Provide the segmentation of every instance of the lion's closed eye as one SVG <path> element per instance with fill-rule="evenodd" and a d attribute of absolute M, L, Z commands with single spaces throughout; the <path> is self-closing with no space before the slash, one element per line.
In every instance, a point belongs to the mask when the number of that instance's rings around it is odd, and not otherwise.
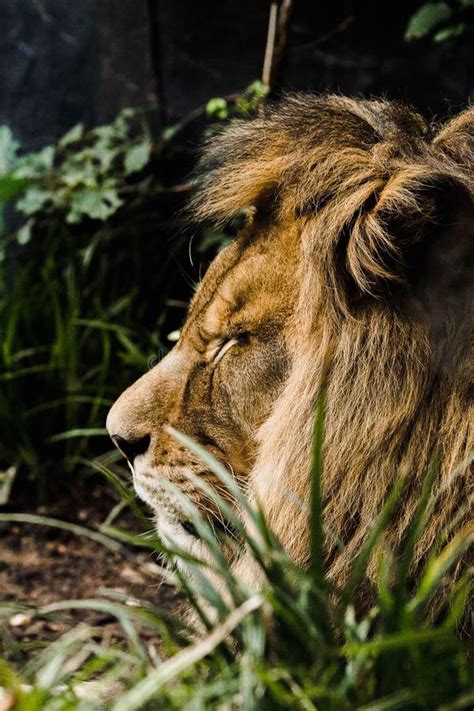
<path fill-rule="evenodd" d="M 222 340 L 215 344 L 208 350 L 207 355 L 209 361 L 215 364 L 221 360 L 226 353 L 234 346 L 238 343 L 238 338 L 234 337 L 229 339 Z"/>

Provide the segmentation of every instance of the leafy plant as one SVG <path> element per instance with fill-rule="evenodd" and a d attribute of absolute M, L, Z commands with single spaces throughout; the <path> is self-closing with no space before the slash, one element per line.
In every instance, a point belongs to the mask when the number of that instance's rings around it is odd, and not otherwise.
<path fill-rule="evenodd" d="M 144 114 L 125 109 L 112 124 L 86 131 L 82 125 L 75 126 L 54 146 L 48 146 L 36 153 L 20 156 L 20 147 L 8 128 L 0 127 L 0 205 L 3 217 L 0 238 L 0 408 L 0 465 L 37 479 L 42 488 L 65 475 L 79 464 L 83 455 L 98 452 L 93 440 L 105 436 L 104 423 L 106 409 L 121 390 L 147 368 L 151 358 L 166 350 L 166 340 L 160 335 L 163 322 L 165 335 L 176 323 L 172 317 L 168 328 L 165 311 L 158 317 L 146 313 L 146 298 L 152 298 L 158 310 L 163 301 L 167 283 L 173 278 L 168 266 L 175 256 L 165 240 L 156 239 L 172 227 L 166 205 L 158 213 L 156 203 L 164 189 L 151 168 L 152 157 L 165 149 L 166 141 L 160 137 L 154 144 Z M 9 233 L 7 228 L 17 223 L 22 215 L 27 221 Z M 138 293 L 140 285 L 145 284 L 147 296 Z"/>
<path fill-rule="evenodd" d="M 472 29 L 472 11 L 474 7 L 474 0 L 457 0 L 453 6 L 445 2 L 432 2 L 424 3 L 410 19 L 405 34 L 406 40 L 415 40 L 430 36 L 436 42 L 441 42 L 461 36 Z"/>
<path fill-rule="evenodd" d="M 255 113 L 265 100 L 269 92 L 269 87 L 259 80 L 256 80 L 250 84 L 242 94 L 236 97 L 231 101 L 218 97 L 210 99 L 206 107 L 207 113 L 209 117 L 216 120 L 225 121 L 235 117 L 246 118 Z"/>
<path fill-rule="evenodd" d="M 192 288 L 184 266 L 189 260 L 188 238 L 177 217 L 190 186 L 186 183 L 175 188 L 171 181 L 193 168 L 188 151 L 180 154 L 179 143 L 190 127 L 187 119 L 153 136 L 145 112 L 125 108 L 112 123 L 87 130 L 80 124 L 71 128 L 55 146 L 47 146 L 35 153 L 24 155 L 8 127 L 0 127 L 0 429 L 0 470 L 15 470 L 17 483 L 26 475 L 37 480 L 44 495 L 48 486 L 66 478 L 73 469 L 83 469 L 83 459 L 98 454 L 106 444 L 104 424 L 106 410 L 121 390 L 158 360 L 168 347 L 167 334 L 176 334 L 183 312 L 166 304 L 169 297 L 177 304 L 186 303 Z M 225 109 L 228 118 L 257 110 L 267 91 L 258 81 L 231 101 L 218 100 L 211 114 Z M 230 238 L 223 232 L 204 230 L 192 242 L 200 261 L 207 262 Z"/>
<path fill-rule="evenodd" d="M 124 203 L 121 191 L 126 189 L 129 176 L 142 171 L 150 160 L 152 148 L 151 136 L 146 122 L 142 119 L 136 127 L 137 111 L 126 109 L 120 113 L 114 122 L 86 132 L 82 124 L 75 125 L 63 137 L 55 147 L 47 146 L 40 151 L 21 158 L 17 156 L 18 147 L 7 127 L 2 127 L 3 132 L 0 136 L 0 159 L 4 183 L 23 187 L 22 196 L 14 204 L 18 211 L 30 219 L 17 234 L 18 241 L 22 244 L 29 242 L 36 215 L 61 214 L 68 224 L 76 224 L 85 218 L 107 221 Z M 3 199 L 11 199 L 15 194 L 3 193 Z"/>

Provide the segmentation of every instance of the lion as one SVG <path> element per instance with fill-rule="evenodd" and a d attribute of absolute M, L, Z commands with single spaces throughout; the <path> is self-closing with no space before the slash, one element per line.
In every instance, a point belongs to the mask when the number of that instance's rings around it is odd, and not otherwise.
<path fill-rule="evenodd" d="M 167 425 L 192 437 L 222 462 L 254 501 L 259 502 L 274 533 L 297 565 L 308 566 L 310 556 L 308 510 L 315 405 L 323 378 L 326 400 L 323 489 L 327 573 L 334 582 L 344 582 L 354 559 L 395 481 L 403 476 L 407 483 L 386 537 L 394 549 L 403 541 L 413 517 L 430 462 L 436 457 L 439 467 L 433 511 L 416 548 L 415 569 L 440 538 L 448 539 L 471 525 L 474 373 L 473 344 L 473 191 L 474 109 L 468 109 L 439 128 L 405 106 L 391 101 L 293 94 L 248 121 L 237 120 L 209 142 L 204 153 L 205 176 L 192 207 L 197 218 L 223 224 L 240 217 L 242 230 L 214 259 L 193 298 L 178 342 L 167 356 L 121 395 L 108 414 L 107 430 L 132 467 L 136 492 L 155 511 L 157 532 L 195 554 L 204 545 L 165 482 L 174 484 L 214 521 L 217 538 L 227 525 L 211 502 L 190 480 L 190 472 L 222 490 L 222 485 L 201 461 L 171 436 Z M 259 583 L 245 550 L 234 564 L 250 582 Z"/>

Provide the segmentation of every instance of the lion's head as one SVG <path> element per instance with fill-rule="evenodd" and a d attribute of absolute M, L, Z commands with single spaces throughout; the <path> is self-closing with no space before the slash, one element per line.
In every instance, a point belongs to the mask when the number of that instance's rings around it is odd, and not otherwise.
<path fill-rule="evenodd" d="M 324 372 L 327 406 L 325 429 L 325 518 L 328 531 L 328 565 L 333 578 L 342 578 L 397 476 L 406 475 L 410 479 L 390 534 L 395 546 L 410 522 L 428 464 L 436 453 L 441 462 L 438 502 L 418 549 L 422 557 L 439 534 L 463 525 L 469 517 L 468 461 L 473 447 L 474 364 L 472 343 L 473 303 L 473 187 L 474 111 L 470 109 L 437 131 L 409 109 L 389 102 L 295 95 L 250 122 L 236 122 L 207 148 L 207 177 L 194 206 L 198 216 L 223 222 L 239 214 L 246 215 L 246 226 L 212 263 L 193 300 L 178 343 L 171 352 L 118 399 L 108 416 L 107 429 L 132 466 L 136 491 L 156 512 L 158 531 L 193 549 L 200 542 L 164 482 L 169 479 L 219 522 L 218 511 L 189 481 L 189 470 L 220 487 L 201 462 L 168 435 L 163 425 L 171 425 L 206 446 L 262 504 L 272 527 L 295 560 L 304 565 L 308 560 L 307 517 L 301 502 L 309 499 L 310 456 L 315 402 Z"/>

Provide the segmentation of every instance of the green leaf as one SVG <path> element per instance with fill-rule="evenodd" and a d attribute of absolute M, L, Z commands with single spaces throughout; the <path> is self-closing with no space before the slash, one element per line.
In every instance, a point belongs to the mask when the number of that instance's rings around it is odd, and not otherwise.
<path fill-rule="evenodd" d="M 235 105 L 236 114 L 245 118 L 257 111 L 257 110 L 268 94 L 270 90 L 268 86 L 259 80 L 256 80 L 248 86 L 240 97 L 236 100 Z"/>
<path fill-rule="evenodd" d="M 76 143 L 82 139 L 84 135 L 84 126 L 81 122 L 72 127 L 60 140 L 58 145 L 63 148 L 67 147 L 74 143 Z"/>
<path fill-rule="evenodd" d="M 41 177 L 50 171 L 53 165 L 55 154 L 55 148 L 52 146 L 47 146 L 35 153 L 33 153 L 21 159 L 15 171 L 16 177 L 31 179 Z"/>
<path fill-rule="evenodd" d="M 206 106 L 206 112 L 209 117 L 214 118 L 221 120 L 226 120 L 229 116 L 229 109 L 228 104 L 226 100 L 222 98 L 217 97 L 209 100 Z"/>
<path fill-rule="evenodd" d="M 435 34 L 433 38 L 435 42 L 442 42 L 460 36 L 465 32 L 466 28 L 465 23 L 459 23 L 457 24 L 448 26 L 440 30 Z"/>
<path fill-rule="evenodd" d="M 89 188 L 97 188 L 97 179 L 96 170 L 91 160 L 87 160 L 91 152 L 87 151 L 87 157 L 83 151 L 82 155 L 77 154 L 63 165 L 61 171 L 60 179 L 63 184 L 71 188 L 82 186 Z"/>
<path fill-rule="evenodd" d="M 23 246 L 30 242 L 32 234 L 33 219 L 29 219 L 18 231 L 16 235 L 16 239 L 19 245 Z"/>
<path fill-rule="evenodd" d="M 231 632 L 248 616 L 263 605 L 263 598 L 257 594 L 246 600 L 241 606 L 233 610 L 223 622 L 214 628 L 209 635 L 188 646 L 172 657 L 164 662 L 157 668 L 150 671 L 145 678 L 128 691 L 122 694 L 112 707 L 112 711 L 132 711 L 144 707 L 157 694 L 158 690 L 188 669 L 196 666 L 199 661 L 212 653 L 220 643 L 230 636 Z"/>
<path fill-rule="evenodd" d="M 97 188 L 85 188 L 76 192 L 71 202 L 71 208 L 67 215 L 66 220 L 69 224 L 81 222 L 82 217 L 86 216 L 93 219 L 105 221 L 116 212 L 123 202 L 115 190 L 110 188 L 105 190 Z"/>
<path fill-rule="evenodd" d="M 35 185 L 33 185 L 27 189 L 24 195 L 16 204 L 16 209 L 26 215 L 30 216 L 40 212 L 50 197 L 49 193 Z"/>
<path fill-rule="evenodd" d="M 259 101 L 263 100 L 269 95 L 270 89 L 268 85 L 257 79 L 248 86 L 245 93 L 251 97 Z"/>
<path fill-rule="evenodd" d="M 5 470 L 0 470 L 0 506 L 4 506 L 8 503 L 11 490 L 13 483 L 17 473 L 17 467 L 11 466 Z"/>
<path fill-rule="evenodd" d="M 474 526 L 469 526 L 465 529 L 460 531 L 443 549 L 439 554 L 430 558 L 426 565 L 416 594 L 409 603 L 409 609 L 412 611 L 421 607 L 440 586 L 442 580 L 450 568 L 459 560 L 465 552 L 474 546 Z"/>
<path fill-rule="evenodd" d="M 103 172 L 108 172 L 110 169 L 114 160 L 120 152 L 119 148 L 112 148 L 107 140 L 99 140 L 94 147 L 93 154 L 95 158 L 99 161 Z"/>
<path fill-rule="evenodd" d="M 130 121 L 137 113 L 135 109 L 129 108 L 125 108 L 120 112 L 115 120 L 111 126 L 113 130 L 115 138 L 121 141 L 125 141 L 129 137 L 130 127 Z"/>
<path fill-rule="evenodd" d="M 434 484 L 439 473 L 439 463 L 435 457 L 430 463 L 423 482 L 422 491 L 418 500 L 417 506 L 412 516 L 410 524 L 407 531 L 398 563 L 398 584 L 399 588 L 397 598 L 400 603 L 404 600 L 404 587 L 409 579 L 409 573 L 413 560 L 417 543 L 425 527 L 432 509 L 430 502 L 430 497 L 432 493 Z"/>
<path fill-rule="evenodd" d="M 395 508 L 400 500 L 402 491 L 405 484 L 403 479 L 396 480 L 387 498 L 383 507 L 376 518 L 371 529 L 354 560 L 348 580 L 344 587 L 344 596 L 346 600 L 352 600 L 354 592 L 364 576 L 371 556 L 374 552 L 377 543 L 389 524 Z"/>
<path fill-rule="evenodd" d="M 406 29 L 405 38 L 408 41 L 425 37 L 440 24 L 450 19 L 452 12 L 448 5 L 444 2 L 425 3 L 411 18 Z"/>
<path fill-rule="evenodd" d="M 17 152 L 19 148 L 19 142 L 14 139 L 11 129 L 7 126 L 3 125 L 0 128 L 0 175 L 7 173 L 12 168 L 16 161 L 17 157 Z"/>
<path fill-rule="evenodd" d="M 177 123 L 172 125 L 165 128 L 162 132 L 162 139 L 166 142 L 171 140 L 179 133 L 182 128 L 182 124 Z"/>
<path fill-rule="evenodd" d="M 414 692 L 403 688 L 402 690 L 388 696 L 380 699 L 358 708 L 358 711 L 393 711 L 397 708 L 406 708 L 408 703 L 414 702 L 417 698 Z"/>
<path fill-rule="evenodd" d="M 149 161 L 151 153 L 152 144 L 149 137 L 145 137 L 141 142 L 128 149 L 125 154 L 124 166 L 126 175 L 141 171 Z"/>
<path fill-rule="evenodd" d="M 4 175 L 0 176 L 0 204 L 4 204 L 18 195 L 23 192 L 27 184 L 27 181 L 16 177 L 12 172 Z"/>

